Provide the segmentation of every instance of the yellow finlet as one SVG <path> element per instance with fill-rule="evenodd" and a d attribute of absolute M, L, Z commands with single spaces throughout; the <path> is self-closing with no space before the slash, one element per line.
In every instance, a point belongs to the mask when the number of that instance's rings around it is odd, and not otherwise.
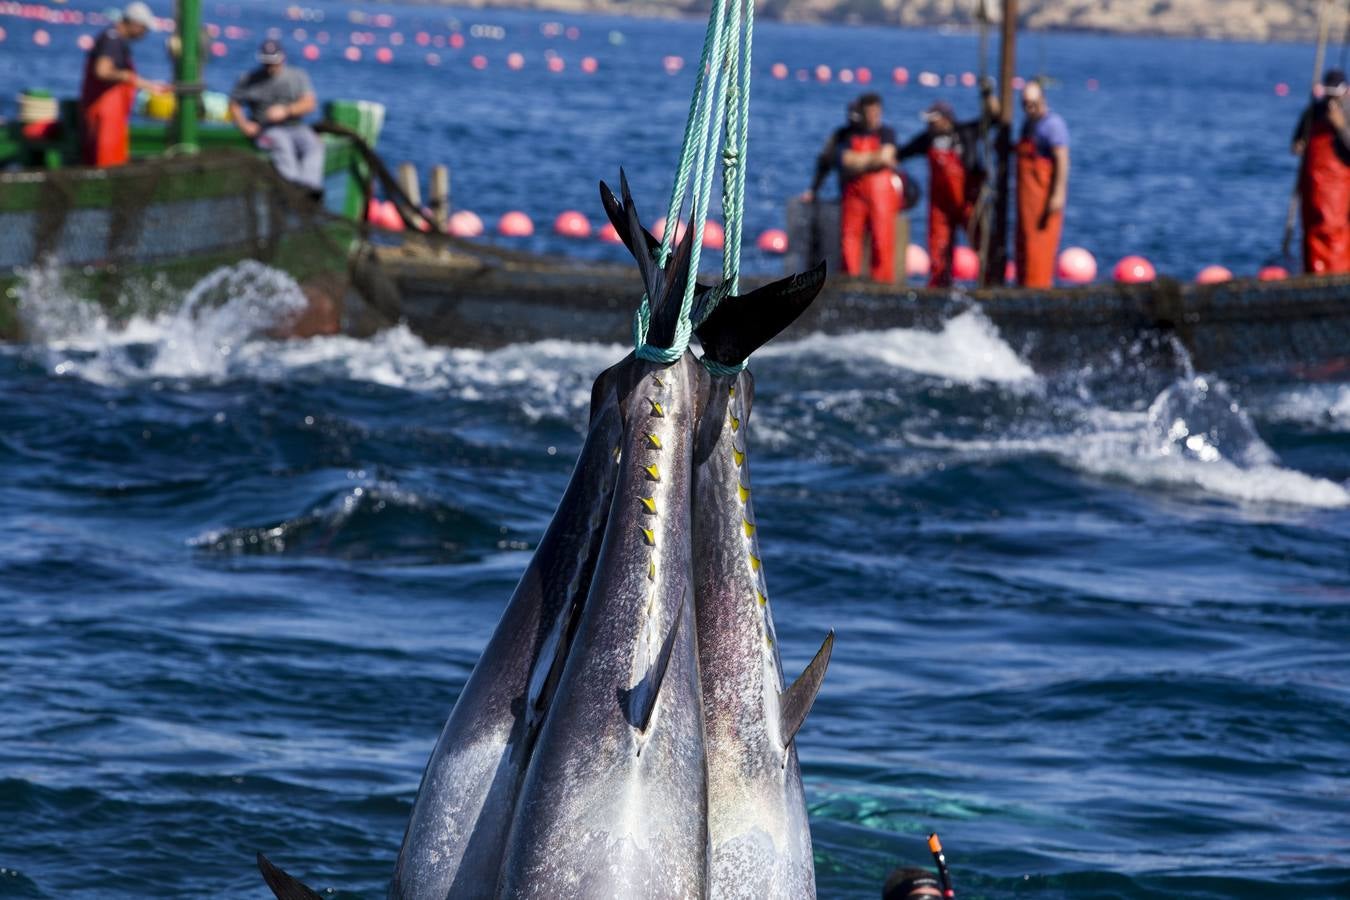
<path fill-rule="evenodd" d="M 649 558 L 649 568 L 648 575 L 649 581 L 655 581 L 656 575 L 656 568 L 654 559 Z"/>
<path fill-rule="evenodd" d="M 659 387 L 664 387 L 665 385 L 661 378 L 657 375 L 653 374 L 652 376 L 654 384 Z"/>
<path fill-rule="evenodd" d="M 647 398 L 649 403 L 651 406 L 651 415 L 657 417 L 664 417 L 665 414 L 662 405 L 656 400 L 651 398 Z"/>
<path fill-rule="evenodd" d="M 654 497 L 648 498 L 639 498 L 640 502 L 648 513 L 653 515 L 657 513 L 656 503 Z"/>
<path fill-rule="evenodd" d="M 746 537 L 752 537 L 756 530 L 756 525 L 748 520 L 743 518 L 743 526 Z"/>
<path fill-rule="evenodd" d="M 756 572 L 760 571 L 762 564 L 760 558 L 750 554 L 749 558 L 751 569 Z"/>
<path fill-rule="evenodd" d="M 738 484 L 738 493 L 740 501 L 744 504 L 748 502 L 751 492 L 750 488 L 742 484 Z"/>
<path fill-rule="evenodd" d="M 646 436 L 650 448 L 660 451 L 662 448 L 662 443 L 658 435 L 649 432 Z"/>
<path fill-rule="evenodd" d="M 730 417 L 730 422 L 733 432 L 738 431 L 740 423 L 740 419 L 733 414 Z"/>
<path fill-rule="evenodd" d="M 759 606 L 763 607 L 768 605 L 768 599 L 766 595 L 761 591 L 757 590 L 756 595 Z"/>
<path fill-rule="evenodd" d="M 743 465 L 745 457 L 745 453 L 733 446 L 732 450 L 733 452 L 733 458 L 736 466 L 739 467 Z"/>
<path fill-rule="evenodd" d="M 651 480 L 657 482 L 661 480 L 659 468 L 656 462 L 644 467 Z"/>
<path fill-rule="evenodd" d="M 728 389 L 728 396 L 734 398 L 736 393 L 735 383 L 732 383 Z"/>
<path fill-rule="evenodd" d="M 656 543 L 655 538 L 654 531 L 646 528 L 639 528 L 647 545 L 654 547 Z"/>

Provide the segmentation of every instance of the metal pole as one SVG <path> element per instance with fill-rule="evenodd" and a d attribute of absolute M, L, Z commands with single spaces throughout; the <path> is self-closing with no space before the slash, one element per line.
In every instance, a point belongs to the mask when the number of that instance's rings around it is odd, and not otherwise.
<path fill-rule="evenodd" d="M 201 91 L 200 38 L 202 24 L 200 0 L 178 0 L 177 30 L 180 46 L 175 75 L 176 109 L 176 144 L 192 150 L 198 149 L 198 108 Z"/>
<path fill-rule="evenodd" d="M 988 265 L 982 275 L 982 286 L 995 286 L 1003 283 L 1008 255 L 1008 231 L 1010 199 L 1013 111 L 1013 80 L 1015 76 L 1015 50 L 1018 9 L 1018 0 L 1003 0 L 1000 71 L 1000 120 L 996 154 L 997 160 L 995 209 Z"/>
<path fill-rule="evenodd" d="M 1300 206 L 1300 188 L 1306 156 L 1306 144 L 1311 126 L 1311 114 L 1301 134 L 1303 147 L 1299 157 L 1296 176 L 1287 207 L 1285 223 L 1281 245 L 1281 263 L 1292 264 L 1291 248 Z M 1316 48 L 1310 92 L 1310 97 L 1313 96 L 1321 80 L 1330 28 L 1330 14 L 1331 0 L 1322 0 L 1318 10 L 1318 42 Z"/>

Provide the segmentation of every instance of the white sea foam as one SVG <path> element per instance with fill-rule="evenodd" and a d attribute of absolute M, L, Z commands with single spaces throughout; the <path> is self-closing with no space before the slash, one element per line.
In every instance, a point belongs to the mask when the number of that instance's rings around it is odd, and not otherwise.
<path fill-rule="evenodd" d="M 1350 430 L 1350 384 L 1303 384 L 1282 389 L 1258 400 L 1256 410 L 1261 420 L 1302 425 L 1310 425 L 1337 431 Z"/>
<path fill-rule="evenodd" d="M 972 309 L 950 319 L 936 332 L 919 329 L 896 329 L 840 335 L 815 334 L 796 340 L 772 344 L 759 353 L 757 358 L 805 354 L 850 360 L 864 360 L 910 371 L 965 382 L 1017 382 L 1035 380 L 1035 373 L 998 334 L 997 330 L 981 312 Z"/>

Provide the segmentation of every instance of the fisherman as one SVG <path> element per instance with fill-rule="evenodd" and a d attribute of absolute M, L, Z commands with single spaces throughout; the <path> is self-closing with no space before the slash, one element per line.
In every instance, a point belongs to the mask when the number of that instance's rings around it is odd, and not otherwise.
<path fill-rule="evenodd" d="M 894 227 L 900 201 L 891 177 L 897 162 L 895 133 L 882 122 L 883 110 L 880 96 L 869 92 L 857 100 L 861 120 L 851 124 L 839 134 L 837 146 L 841 184 L 840 241 L 844 270 L 850 277 L 861 275 L 863 231 L 871 229 L 871 277 L 873 281 L 887 283 L 894 281 Z"/>
<path fill-rule="evenodd" d="M 241 78 L 230 95 L 230 115 L 239 130 L 267 153 L 281 177 L 309 190 L 319 199 L 322 195 L 324 168 L 324 146 L 317 134 L 302 118 L 317 109 L 317 101 L 309 78 L 304 71 L 286 65 L 286 55 L 279 41 L 268 39 L 261 44 L 257 57 L 260 66 Z"/>
<path fill-rule="evenodd" d="M 801 200 L 806 203 L 814 203 L 820 189 L 831 172 L 839 167 L 839 148 L 849 131 L 863 121 L 856 99 L 849 102 L 846 113 L 846 124 L 832 132 L 816 159 L 815 170 L 811 186 L 801 196 Z"/>
<path fill-rule="evenodd" d="M 124 165 L 130 157 L 130 139 L 129 122 L 138 88 L 157 94 L 169 90 L 165 84 L 141 78 L 136 71 L 130 45 L 156 29 L 156 19 L 145 2 L 133 2 L 126 5 L 111 26 L 98 36 L 87 56 L 81 92 L 80 107 L 82 126 L 81 161 L 87 165 L 104 167 Z"/>
<path fill-rule="evenodd" d="M 982 86 L 983 109 L 981 117 L 958 123 L 952 106 L 946 101 L 937 101 L 924 113 L 927 129 L 900 148 L 897 155 L 900 160 L 921 155 L 926 155 L 930 166 L 928 239 L 931 264 L 929 285 L 935 287 L 951 286 L 956 233 L 966 229 L 971 244 L 978 244 L 976 205 L 986 175 L 980 153 L 980 139 L 992 120 L 998 116 L 998 102 L 989 82 Z"/>
<path fill-rule="evenodd" d="M 1018 281 L 1024 287 L 1047 288 L 1052 286 L 1056 259 L 1062 231 L 1070 163 L 1068 128 L 1063 118 L 1049 109 L 1042 84 L 1038 81 L 1027 82 L 1022 94 L 1022 104 L 1026 117 L 1017 150 L 1017 222 L 1015 256 Z"/>
<path fill-rule="evenodd" d="M 897 868 L 890 873 L 884 885 L 882 895 L 883 900 L 913 900 L 917 898 L 933 897 L 940 898 L 944 896 L 942 884 L 938 876 L 925 869 L 919 868 Z"/>
<path fill-rule="evenodd" d="M 1323 78 L 1321 96 L 1312 101 L 1301 116 L 1292 142 L 1292 152 L 1302 158 L 1298 185 L 1303 229 L 1304 272 L 1312 274 L 1350 273 L 1350 128 L 1348 124 L 1347 105 L 1350 101 L 1350 88 L 1342 69 L 1328 69 Z"/>

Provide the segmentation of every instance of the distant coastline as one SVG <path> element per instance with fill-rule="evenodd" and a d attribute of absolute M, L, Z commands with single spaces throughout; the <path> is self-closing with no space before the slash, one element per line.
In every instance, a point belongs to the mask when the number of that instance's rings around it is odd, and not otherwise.
<path fill-rule="evenodd" d="M 1247 41 L 1306 41 L 1316 39 L 1318 0 L 1275 2 L 1267 0 L 1022 0 L 1020 18 L 1023 29 Z M 761 0 L 757 10 L 760 17 L 789 22 L 888 25 L 898 27 L 974 26 L 975 0 Z M 709 0 L 411 0 L 419 4 L 473 8 L 511 8 L 570 13 L 589 13 L 651 17 L 679 17 L 704 14 Z M 1334 4 L 1331 34 L 1336 42 L 1347 29 L 1344 4 Z"/>

